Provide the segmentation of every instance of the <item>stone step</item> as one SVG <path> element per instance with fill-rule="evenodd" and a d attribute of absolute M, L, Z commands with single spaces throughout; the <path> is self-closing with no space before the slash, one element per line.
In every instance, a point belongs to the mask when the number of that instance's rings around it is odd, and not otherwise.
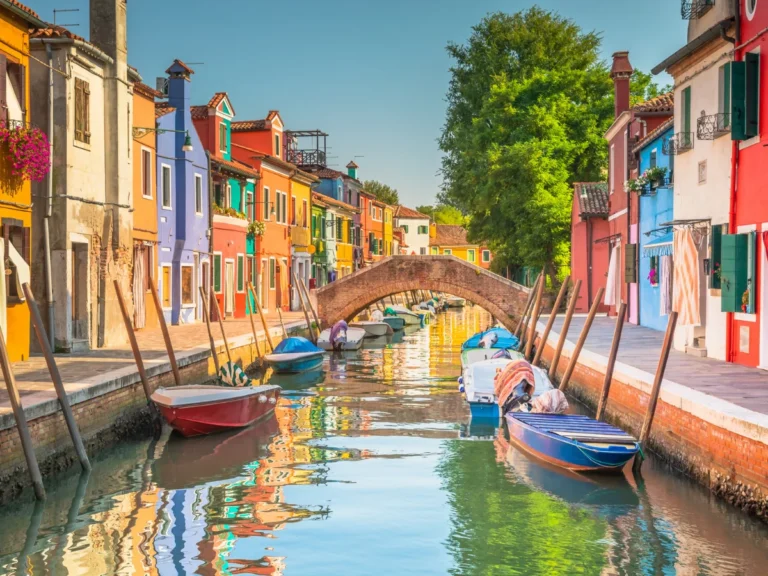
<path fill-rule="evenodd" d="M 692 346 L 686 346 L 685 353 L 693 356 L 700 357 L 707 357 L 707 351 L 706 347 Z"/>

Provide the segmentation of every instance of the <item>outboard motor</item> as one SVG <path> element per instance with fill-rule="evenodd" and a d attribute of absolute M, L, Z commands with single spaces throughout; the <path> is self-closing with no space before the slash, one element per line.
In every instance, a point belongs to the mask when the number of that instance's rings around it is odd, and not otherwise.
<path fill-rule="evenodd" d="M 526 404 L 530 401 L 533 388 L 528 382 L 524 381 L 513 388 L 512 393 L 501 407 L 503 414 L 517 409 L 522 405 Z"/>
<path fill-rule="evenodd" d="M 347 342 L 347 336 L 348 324 L 343 320 L 341 320 L 332 326 L 330 334 L 330 342 L 334 350 L 338 350 L 341 349 L 342 345 Z"/>
<path fill-rule="evenodd" d="M 527 404 L 534 395 L 535 387 L 535 376 L 531 364 L 524 359 L 519 359 L 510 361 L 503 369 L 498 371 L 494 380 L 494 389 L 497 401 L 503 413 L 519 408 L 522 404 Z"/>

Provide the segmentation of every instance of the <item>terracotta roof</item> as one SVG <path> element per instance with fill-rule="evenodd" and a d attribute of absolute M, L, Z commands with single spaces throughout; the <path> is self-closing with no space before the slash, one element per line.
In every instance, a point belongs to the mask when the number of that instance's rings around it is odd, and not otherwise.
<path fill-rule="evenodd" d="M 16 0 L 6 0 L 7 3 L 15 7 L 24 12 L 36 20 L 41 20 L 38 14 L 30 8 Z"/>
<path fill-rule="evenodd" d="M 170 113 L 175 111 L 177 109 L 171 105 L 167 102 L 155 102 L 155 117 L 159 118 Z"/>
<path fill-rule="evenodd" d="M 660 95 L 633 107 L 633 112 L 646 113 L 652 113 L 667 112 L 672 114 L 674 110 L 674 105 L 673 92 L 669 92 Z"/>
<path fill-rule="evenodd" d="M 220 104 L 222 100 L 227 97 L 227 92 L 216 92 L 213 96 L 208 103 L 208 108 L 216 108 Z"/>
<path fill-rule="evenodd" d="M 674 125 L 674 117 L 670 117 L 670 118 L 657 127 L 649 133 L 642 139 L 636 143 L 636 144 L 631 151 L 636 152 L 644 147 L 653 140 L 657 138 L 660 134 L 667 130 Z"/>
<path fill-rule="evenodd" d="M 268 130 L 272 124 L 266 120 L 244 120 L 242 121 L 236 121 L 231 123 L 231 130 L 234 132 L 242 132 L 260 130 Z"/>
<path fill-rule="evenodd" d="M 135 82 L 133 85 L 134 91 L 138 93 L 151 99 L 158 98 L 162 98 L 163 94 L 147 85 L 141 82 Z"/>
<path fill-rule="evenodd" d="M 395 213 L 395 217 L 398 218 L 425 219 L 429 219 L 429 216 L 407 207 L 400 205 L 402 206 L 397 206 Z"/>
<path fill-rule="evenodd" d="M 73 40 L 77 40 L 88 43 L 84 38 L 73 33 L 67 29 L 56 25 L 52 25 L 46 28 L 41 28 L 30 32 L 30 38 L 50 38 L 55 39 L 64 38 Z"/>
<path fill-rule="evenodd" d="M 214 165 L 218 165 L 229 171 L 233 171 L 239 175 L 251 178 L 259 178 L 260 176 L 258 172 L 251 167 L 244 163 L 236 160 L 233 161 L 227 160 L 217 155 L 211 154 L 211 160 Z"/>
<path fill-rule="evenodd" d="M 471 243 L 467 241 L 467 231 L 463 226 L 457 225 L 436 225 L 436 234 L 434 238 L 430 238 L 429 245 L 432 246 L 473 246 L 478 244 Z"/>
<path fill-rule="evenodd" d="M 348 168 L 359 168 L 359 166 L 352 160 L 345 166 Z"/>
<path fill-rule="evenodd" d="M 313 205 L 316 205 L 326 207 L 328 205 L 326 201 L 328 198 L 319 194 L 320 193 L 312 193 L 312 201 Z"/>
<path fill-rule="evenodd" d="M 604 183 L 575 183 L 574 188 L 579 204 L 579 215 L 582 217 L 608 217 L 609 211 L 608 186 Z"/>
<path fill-rule="evenodd" d="M 204 119 L 208 117 L 208 107 L 203 105 L 196 105 L 190 107 L 191 116 L 193 120 L 199 120 Z"/>
<path fill-rule="evenodd" d="M 334 169 L 328 168 L 324 168 L 314 173 L 320 178 L 333 179 L 344 177 L 343 173 Z"/>
<path fill-rule="evenodd" d="M 194 74 L 194 71 L 185 64 L 185 63 L 178 59 L 175 59 L 172 64 L 165 72 L 166 74 L 170 74 L 171 73 L 171 69 L 173 66 L 173 64 L 176 64 L 182 68 L 187 72 L 190 74 Z"/>
<path fill-rule="evenodd" d="M 351 205 L 344 202 L 339 201 L 333 198 L 317 193 L 313 193 L 313 200 L 316 198 L 323 203 L 329 206 L 339 207 L 354 213 L 360 213 L 359 209 Z"/>

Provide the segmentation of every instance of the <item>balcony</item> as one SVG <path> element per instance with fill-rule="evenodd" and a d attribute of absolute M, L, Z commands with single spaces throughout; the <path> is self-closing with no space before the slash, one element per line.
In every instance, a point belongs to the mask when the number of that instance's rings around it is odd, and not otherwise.
<path fill-rule="evenodd" d="M 683 19 L 691 20 L 700 18 L 705 13 L 714 5 L 715 0 L 681 0 L 681 15 Z"/>
<path fill-rule="evenodd" d="M 305 150 L 285 149 L 285 157 L 286 161 L 290 162 L 300 167 L 325 167 L 327 159 L 326 154 L 323 150 L 309 149 Z"/>
<path fill-rule="evenodd" d="M 663 142 L 662 148 L 662 152 L 667 155 L 678 155 L 692 149 L 694 145 L 694 132 L 679 132 Z"/>
<path fill-rule="evenodd" d="M 697 138 L 700 140 L 713 140 L 725 134 L 729 134 L 731 130 L 730 113 L 719 113 L 710 115 L 703 115 L 697 119 Z"/>

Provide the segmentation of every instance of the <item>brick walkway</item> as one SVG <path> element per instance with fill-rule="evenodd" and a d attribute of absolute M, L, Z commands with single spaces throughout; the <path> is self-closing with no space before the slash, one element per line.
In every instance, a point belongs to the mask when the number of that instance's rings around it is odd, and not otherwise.
<path fill-rule="evenodd" d="M 717 360 L 692 356 L 672 349 L 665 374 L 665 379 L 729 402 L 758 413 L 768 415 L 768 371 L 732 364 Z M 625 323 L 617 361 L 655 375 L 665 333 Z M 595 319 L 583 349 L 608 357 L 615 325 L 615 319 L 602 316 Z M 569 331 L 568 340 L 575 343 L 585 322 L 585 317 L 573 317 Z M 563 317 L 556 319 L 553 332 L 560 332 Z"/>
<path fill-rule="evenodd" d="M 65 387 L 69 392 L 74 388 L 73 384 L 106 373 L 135 365 L 131 349 L 126 343 L 126 347 L 114 348 L 106 348 L 79 354 L 57 354 L 56 359 Z M 57 397 L 44 359 L 41 355 L 34 355 L 27 361 L 13 364 L 13 369 L 24 407 L 28 409 L 34 405 Z M 209 340 L 205 323 L 169 327 L 174 350 L 178 354 L 202 345 L 209 346 Z M 145 362 L 168 357 L 160 328 L 152 330 L 137 331 L 137 341 Z M 230 340 L 239 336 L 252 333 L 249 318 L 224 321 L 225 332 Z M 0 390 L 0 416 L 11 412 L 7 391 L 4 385 Z M 284 312 L 283 317 L 286 325 L 295 324 L 298 320 L 305 326 L 302 312 Z M 212 327 L 215 342 L 224 344 L 221 333 L 217 322 Z M 280 326 L 277 314 L 267 315 L 267 321 L 271 328 Z M 259 339 L 263 338 L 263 327 L 260 331 L 261 322 L 255 317 Z"/>

